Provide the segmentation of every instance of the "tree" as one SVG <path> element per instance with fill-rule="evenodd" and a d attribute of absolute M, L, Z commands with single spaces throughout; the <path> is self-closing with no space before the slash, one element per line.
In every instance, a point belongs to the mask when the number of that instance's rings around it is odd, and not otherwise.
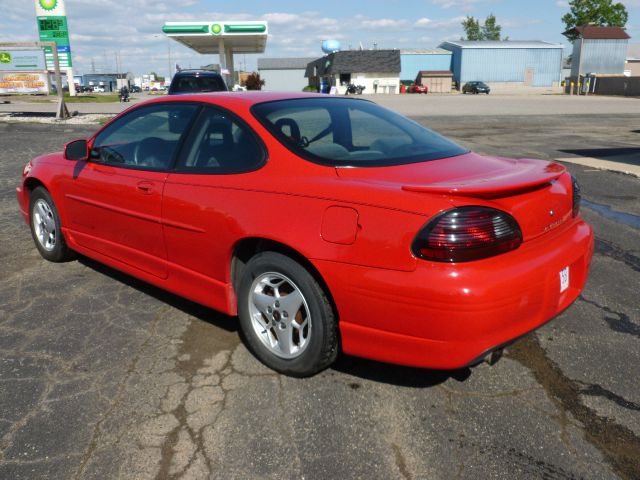
<path fill-rule="evenodd" d="M 165 78 L 164 77 L 159 75 L 155 72 L 151 71 L 150 74 L 151 75 L 155 77 L 155 81 L 160 82 L 164 82 Z"/>
<path fill-rule="evenodd" d="M 490 40 L 499 41 L 501 33 L 501 26 L 496 24 L 496 17 L 491 13 L 486 19 L 482 28 L 482 34 L 484 40 Z"/>
<path fill-rule="evenodd" d="M 264 87 L 265 81 L 261 79 L 259 73 L 253 72 L 246 78 L 245 83 L 245 87 L 249 90 L 261 90 L 263 85 Z"/>
<path fill-rule="evenodd" d="M 565 24 L 565 30 L 569 30 L 577 26 L 592 24 L 599 26 L 607 26 L 624 27 L 628 19 L 628 13 L 626 7 L 621 3 L 613 3 L 613 0 L 573 0 L 569 1 L 570 13 L 565 14 L 561 19 Z M 568 34 L 567 36 L 571 41 L 577 39 L 577 35 Z"/>
<path fill-rule="evenodd" d="M 467 16 L 465 20 L 461 23 L 466 34 L 466 40 L 473 40 L 471 41 L 483 40 L 481 28 L 478 20 L 473 17 Z"/>
<path fill-rule="evenodd" d="M 481 40 L 494 40 L 498 41 L 501 40 L 501 26 L 496 23 L 496 17 L 491 13 L 485 20 L 484 24 L 481 27 L 480 20 L 468 15 L 465 20 L 462 21 L 462 26 L 467 37 L 462 39 L 474 41 Z M 504 39 L 505 41 L 508 37 Z"/>

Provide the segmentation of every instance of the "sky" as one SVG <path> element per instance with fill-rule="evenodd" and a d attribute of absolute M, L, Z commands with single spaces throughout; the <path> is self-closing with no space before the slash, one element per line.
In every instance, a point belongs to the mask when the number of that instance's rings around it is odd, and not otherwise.
<path fill-rule="evenodd" d="M 561 18 L 569 9 L 567 0 L 411 0 L 402 2 L 377 0 L 360 1 L 326 0 L 313 2 L 295 1 L 259 1 L 253 0 L 217 2 L 208 0 L 65 0 L 75 74 L 97 72 L 116 72 L 117 61 L 123 71 L 129 71 L 137 75 L 153 72 L 166 76 L 170 65 L 177 63 L 183 68 L 195 68 L 218 61 L 218 55 L 200 55 L 165 36 L 160 29 L 166 21 L 233 21 L 260 20 L 268 22 L 269 36 L 264 54 L 238 55 L 235 60 L 236 69 L 256 70 L 258 57 L 321 57 L 321 40 L 338 39 L 343 49 L 364 47 L 391 48 L 435 48 L 445 40 L 459 40 L 464 33 L 460 22 L 468 15 L 484 20 L 489 14 L 494 14 L 502 28 L 502 34 L 512 40 L 539 40 L 565 44 L 569 55 L 569 45 L 562 35 L 564 25 Z M 0 42 L 25 42 L 38 41 L 34 0 L 0 0 L 3 14 L 0 18 Z M 622 0 L 629 13 L 627 28 L 632 43 L 640 43 L 640 0 Z"/>

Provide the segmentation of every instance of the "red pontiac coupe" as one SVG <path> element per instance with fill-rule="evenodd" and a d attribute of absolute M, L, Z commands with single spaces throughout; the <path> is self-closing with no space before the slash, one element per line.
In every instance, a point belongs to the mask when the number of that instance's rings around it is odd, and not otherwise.
<path fill-rule="evenodd" d="M 415 85 L 410 85 L 407 89 L 409 93 L 414 93 L 421 94 L 419 93 L 427 94 L 428 92 L 428 87 L 420 84 L 413 84 Z"/>
<path fill-rule="evenodd" d="M 593 250 L 593 230 L 579 217 L 579 188 L 563 166 L 545 161 L 477 155 L 406 118 L 366 100 L 332 96 L 252 92 L 169 96 L 132 106 L 87 140 L 70 141 L 62 152 L 39 156 L 25 166 L 17 198 L 38 250 L 47 261 L 64 261 L 76 252 L 239 319 L 248 347 L 262 362 L 277 371 L 294 376 L 312 375 L 331 364 L 340 352 L 387 362 L 447 370 L 478 363 L 510 342 L 550 320 L 574 301 L 584 286 Z"/>

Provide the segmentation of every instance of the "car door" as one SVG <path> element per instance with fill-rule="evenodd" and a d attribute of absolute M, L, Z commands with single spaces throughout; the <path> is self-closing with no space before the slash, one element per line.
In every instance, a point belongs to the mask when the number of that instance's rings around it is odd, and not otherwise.
<path fill-rule="evenodd" d="M 75 241 L 84 247 L 163 279 L 167 277 L 166 252 L 162 231 L 161 202 L 164 185 L 169 169 L 173 167 L 174 158 L 192 117 L 200 107 L 196 104 L 174 102 L 170 103 L 148 105 L 134 109 L 113 122 L 97 134 L 90 146 L 89 161 L 76 163 L 74 174 L 66 188 L 65 202 L 69 219 L 68 226 Z"/>
<path fill-rule="evenodd" d="M 237 117 L 224 110 L 207 105 L 200 113 L 186 140 L 174 171 L 168 175 L 163 196 L 163 220 L 168 259 L 175 268 L 175 274 L 190 282 L 190 299 L 209 299 L 207 303 L 221 310 L 226 310 L 227 278 L 229 253 L 235 241 L 242 236 L 242 226 L 243 211 L 248 208 L 256 211 L 255 204 L 248 205 L 247 190 L 250 179 L 265 162 L 266 151 L 262 143 L 250 127 Z"/>

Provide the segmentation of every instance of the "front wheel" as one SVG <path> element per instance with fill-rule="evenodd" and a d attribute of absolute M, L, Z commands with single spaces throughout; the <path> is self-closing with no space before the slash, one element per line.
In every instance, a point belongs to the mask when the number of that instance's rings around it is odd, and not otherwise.
<path fill-rule="evenodd" d="M 238 313 L 242 331 L 249 348 L 259 360 L 272 369 L 284 374 L 299 377 L 310 376 L 329 366 L 336 358 L 338 351 L 338 338 L 337 321 L 331 304 L 322 288 L 311 274 L 301 265 L 289 257 L 275 252 L 262 252 L 253 257 L 247 264 L 238 289 Z"/>
<path fill-rule="evenodd" d="M 67 246 L 61 230 L 61 224 L 57 209 L 49 192 L 44 187 L 37 187 L 32 192 L 30 198 L 30 224 L 32 236 L 36 246 L 41 256 L 47 260 L 54 262 L 61 262 L 69 260 L 73 257 L 72 251 Z"/>

